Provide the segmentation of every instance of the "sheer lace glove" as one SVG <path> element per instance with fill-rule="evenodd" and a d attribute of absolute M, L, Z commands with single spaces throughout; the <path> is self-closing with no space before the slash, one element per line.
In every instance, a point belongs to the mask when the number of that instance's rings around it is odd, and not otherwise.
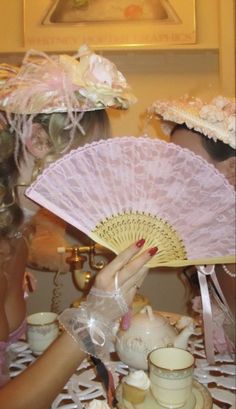
<path fill-rule="evenodd" d="M 97 275 L 94 286 L 91 290 L 86 301 L 78 308 L 71 308 L 64 311 L 59 317 L 59 321 L 64 328 L 80 345 L 81 349 L 88 353 L 101 359 L 107 359 L 109 355 L 109 349 L 113 336 L 114 328 L 118 319 L 128 312 L 128 307 L 132 301 L 136 291 L 137 286 L 141 285 L 148 271 L 144 266 L 147 262 L 157 251 L 157 247 L 147 250 L 135 258 L 134 257 L 144 243 L 144 240 L 140 240 L 121 253 Z"/>

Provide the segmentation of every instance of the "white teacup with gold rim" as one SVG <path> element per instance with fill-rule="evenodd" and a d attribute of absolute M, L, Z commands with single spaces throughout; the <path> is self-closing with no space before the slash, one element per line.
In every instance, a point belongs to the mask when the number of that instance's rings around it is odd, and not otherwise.
<path fill-rule="evenodd" d="M 40 312 L 27 316 L 27 341 L 31 350 L 35 355 L 39 355 L 48 348 L 49 345 L 56 339 L 59 334 L 59 326 L 57 318 L 57 314 L 52 312 Z"/>
<path fill-rule="evenodd" d="M 149 366 L 149 373 L 151 385 L 151 391 L 154 397 L 159 404 L 167 408 L 180 408 L 186 404 L 192 393 L 194 363 L 194 358 L 192 354 L 186 350 L 174 347 L 165 347 L 161 348 L 158 348 L 152 351 L 148 356 Z"/>

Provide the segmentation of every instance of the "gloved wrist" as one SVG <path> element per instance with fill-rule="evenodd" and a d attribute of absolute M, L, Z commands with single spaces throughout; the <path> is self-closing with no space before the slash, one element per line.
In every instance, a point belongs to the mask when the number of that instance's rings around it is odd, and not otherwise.
<path fill-rule="evenodd" d="M 70 308 L 65 310 L 59 317 L 59 321 L 62 326 L 80 346 L 83 351 L 100 359 L 108 359 L 110 347 L 114 337 L 114 328 L 118 319 L 128 311 L 128 307 L 121 293 L 120 289 L 110 292 L 106 292 L 93 288 L 92 288 L 87 298 L 87 301 L 81 304 L 79 308 Z"/>

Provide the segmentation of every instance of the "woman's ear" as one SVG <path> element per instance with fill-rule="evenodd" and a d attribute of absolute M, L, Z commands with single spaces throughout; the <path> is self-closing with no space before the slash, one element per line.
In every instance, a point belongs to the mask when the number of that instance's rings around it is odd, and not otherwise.
<path fill-rule="evenodd" d="M 227 179 L 231 185 L 233 185 L 236 189 L 236 157 L 231 157 L 221 162 L 217 162 L 217 164 L 216 166 L 219 171 L 224 174 L 224 175 Z"/>

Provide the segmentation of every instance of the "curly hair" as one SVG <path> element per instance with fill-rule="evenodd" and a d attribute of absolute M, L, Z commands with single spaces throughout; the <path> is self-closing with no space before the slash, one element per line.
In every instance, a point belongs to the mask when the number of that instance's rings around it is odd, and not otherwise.
<path fill-rule="evenodd" d="M 4 129 L 0 131 L 0 237 L 4 237 L 11 236 L 16 230 L 22 222 L 23 218 L 23 213 L 18 203 L 17 194 L 15 190 L 15 186 L 18 176 L 18 171 L 15 160 L 14 155 L 14 135 Z"/>
<path fill-rule="evenodd" d="M 32 134 L 31 139 L 35 138 L 39 151 L 41 148 L 40 132 L 43 130 L 43 143 L 47 142 L 47 148 L 43 157 L 39 158 L 35 157 L 35 166 L 33 170 L 32 180 L 50 163 L 54 161 L 70 150 L 99 139 L 106 139 L 111 136 L 109 118 L 105 109 L 83 113 L 80 119 L 80 127 L 76 128 L 71 139 L 71 128 L 68 122 L 68 117 L 66 113 L 39 114 L 34 118 L 33 124 L 37 126 L 31 128 Z M 19 204 L 16 187 L 18 181 L 20 165 L 24 160 L 27 149 L 15 136 L 15 132 L 11 129 L 4 113 L 0 112 L 0 241 L 4 240 L 10 244 L 10 240 L 16 233 L 23 221 L 23 212 Z M 0 249 L 0 259 L 4 257 Z"/>
<path fill-rule="evenodd" d="M 17 195 L 15 191 L 15 185 L 18 175 L 18 169 L 17 169 L 14 157 L 14 136 L 3 130 L 0 130 L 0 274 L 6 272 L 6 266 L 14 250 L 12 246 L 12 238 L 23 221 L 23 213 L 17 201 Z"/>
<path fill-rule="evenodd" d="M 38 144 L 39 149 L 43 148 L 39 144 L 43 141 L 37 140 L 40 130 L 43 130 L 48 149 L 40 159 L 35 158 L 35 168 L 33 171 L 33 179 L 42 171 L 45 166 L 54 161 L 70 150 L 99 139 L 107 139 L 110 135 L 110 125 L 107 113 L 103 108 L 101 110 L 85 112 L 80 120 L 80 128 L 76 129 L 72 139 L 70 133 L 71 129 L 68 125 L 68 118 L 66 113 L 38 114 L 34 119 L 34 123 L 37 127 L 32 129 L 31 139 L 35 137 Z M 19 165 L 24 158 L 24 150 L 26 149 L 23 144 L 16 146 L 19 142 L 15 136 L 14 132 L 10 130 L 9 125 L 4 114 L 0 112 L 0 236 L 11 235 L 19 226 L 23 219 L 23 213 L 18 203 L 16 187 L 17 181 L 19 174 Z M 18 155 L 16 158 L 16 151 Z"/>

